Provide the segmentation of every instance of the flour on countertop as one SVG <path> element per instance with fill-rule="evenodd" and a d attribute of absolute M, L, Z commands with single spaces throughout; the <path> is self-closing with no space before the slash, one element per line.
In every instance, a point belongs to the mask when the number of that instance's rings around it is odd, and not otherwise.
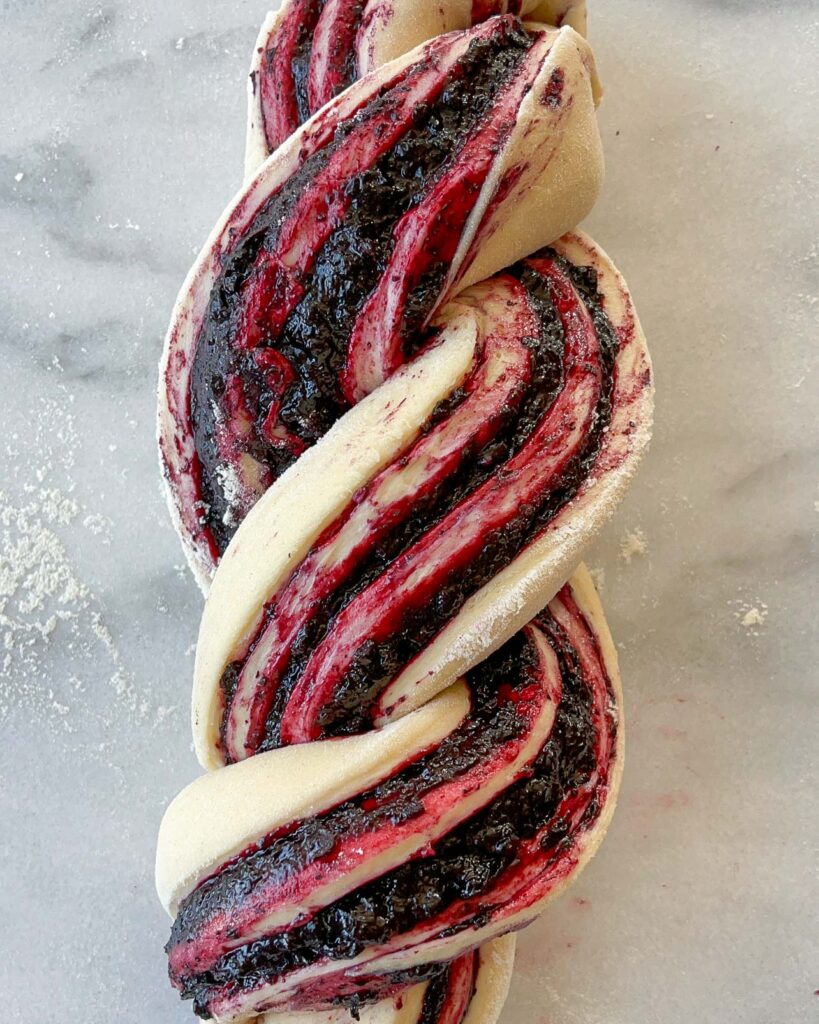
<path fill-rule="evenodd" d="M 111 519 L 98 513 L 92 513 L 84 517 L 82 524 L 90 533 L 100 538 L 100 542 L 106 545 L 110 545 L 111 541 Z"/>
<path fill-rule="evenodd" d="M 70 694 L 84 690 L 84 684 L 76 673 L 61 681 L 53 679 L 49 671 L 49 653 L 53 641 L 81 662 L 98 658 L 101 647 L 111 664 L 110 691 L 130 714 L 145 715 L 150 708 L 139 696 L 122 664 L 112 636 L 104 622 L 96 600 L 88 585 L 79 578 L 60 533 L 75 525 L 81 513 L 77 500 L 56 489 L 24 484 L 21 497 L 15 503 L 6 492 L 0 492 L 0 721 L 16 707 L 23 707 L 50 720 L 58 719 L 69 732 Z M 104 525 L 103 517 L 88 515 L 81 522 L 95 536 Z M 59 697 L 54 691 L 61 682 Z"/>
<path fill-rule="evenodd" d="M 743 601 L 733 602 L 738 606 L 733 615 L 749 636 L 756 637 L 760 635 L 761 629 L 765 624 L 768 614 L 768 605 L 760 601 L 753 604 Z"/>
<path fill-rule="evenodd" d="M 604 567 L 589 567 L 589 571 L 598 594 L 602 597 L 604 593 L 606 577 Z"/>
<path fill-rule="evenodd" d="M 133 718 L 145 717 L 152 709 L 126 669 L 110 630 L 104 621 L 101 605 L 87 582 L 81 578 L 71 551 L 72 540 L 86 530 L 97 544 L 111 544 L 111 522 L 106 516 L 83 508 L 76 494 L 72 476 L 78 444 L 71 407 L 73 397 L 62 388 L 63 395 L 41 399 L 33 413 L 26 438 L 10 430 L 4 439 L 7 462 L 17 470 L 9 475 L 6 489 L 0 492 L 0 723 L 18 710 L 33 716 L 58 733 L 74 732 L 71 714 L 74 705 L 106 727 L 121 713 Z M 84 700 L 88 680 L 100 680 L 100 663 L 109 665 L 108 674 L 102 669 L 103 692 Z M 61 489 L 48 485 L 57 476 L 63 484 Z M 165 708 L 157 720 L 161 722 L 171 711 Z"/>
<path fill-rule="evenodd" d="M 80 609 L 87 605 L 88 590 L 74 573 L 54 527 L 71 523 L 78 513 L 77 502 L 55 491 L 25 485 L 25 502 L 15 506 L 4 492 L 0 492 L 0 619 L 3 642 L 3 658 L 0 670 L 4 674 L 11 670 L 16 654 L 21 657 L 40 641 L 46 642 L 60 621 L 71 621 Z"/>
<path fill-rule="evenodd" d="M 646 538 L 643 530 L 638 527 L 632 530 L 627 530 L 621 540 L 620 545 L 620 557 L 629 565 L 633 558 L 642 556 L 646 553 L 648 548 Z"/>
<path fill-rule="evenodd" d="M 741 623 L 744 627 L 749 628 L 763 624 L 767 615 L 767 610 L 761 610 L 757 607 L 753 607 L 746 612 L 742 618 Z"/>

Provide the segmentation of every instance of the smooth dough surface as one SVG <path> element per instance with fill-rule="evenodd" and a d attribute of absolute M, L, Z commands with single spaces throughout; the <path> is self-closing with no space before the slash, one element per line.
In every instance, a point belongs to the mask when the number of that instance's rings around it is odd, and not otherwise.
<path fill-rule="evenodd" d="M 406 760 L 409 755 L 432 747 L 457 727 L 469 710 L 470 702 L 466 686 L 459 682 L 424 707 L 385 728 L 360 735 L 273 750 L 201 776 L 182 791 L 169 806 L 161 824 L 156 855 L 156 887 L 161 902 L 171 917 L 176 913 L 179 902 L 218 867 L 282 825 L 311 817 L 373 786 Z"/>

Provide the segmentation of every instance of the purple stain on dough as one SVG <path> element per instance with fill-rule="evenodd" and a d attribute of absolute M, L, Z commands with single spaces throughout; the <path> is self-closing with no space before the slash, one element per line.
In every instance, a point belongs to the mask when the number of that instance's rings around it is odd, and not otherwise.
<path fill-rule="evenodd" d="M 555 109 L 559 108 L 562 102 L 565 83 L 565 73 L 562 67 L 558 67 L 553 70 L 545 89 L 539 98 L 542 105 Z"/>

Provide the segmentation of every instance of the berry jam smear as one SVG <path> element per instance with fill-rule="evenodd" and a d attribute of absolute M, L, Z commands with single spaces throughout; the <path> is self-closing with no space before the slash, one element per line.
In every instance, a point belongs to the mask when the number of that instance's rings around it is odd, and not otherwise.
<path fill-rule="evenodd" d="M 252 503 L 306 448 L 320 438 L 349 406 L 380 383 L 426 341 L 424 328 L 452 282 L 449 268 L 478 194 L 514 122 L 514 115 L 536 69 L 526 64 L 533 41 L 515 18 L 499 18 L 470 34 L 468 42 L 436 41 L 422 60 L 388 84 L 348 120 L 338 125 L 331 140 L 308 157 L 299 170 L 269 199 L 226 260 L 214 289 L 194 357 L 190 399 L 203 525 L 220 555 Z"/>
<path fill-rule="evenodd" d="M 355 41 L 360 25 L 365 4 L 359 0 L 291 0 L 274 34 L 269 40 L 261 59 L 254 87 L 260 90 L 264 132 L 269 150 L 274 150 L 317 110 L 359 77 L 355 54 Z"/>
<path fill-rule="evenodd" d="M 401 843 L 400 861 L 422 849 L 468 815 L 470 808 L 486 804 L 501 790 L 510 773 L 525 770 L 551 728 L 555 704 L 560 700 L 560 675 L 545 669 L 531 640 L 523 634 L 496 665 L 492 662 L 473 687 L 471 713 L 452 733 L 377 785 L 329 811 L 268 838 L 197 889 L 179 912 L 174 929 L 187 938 L 171 952 L 171 969 L 181 972 L 194 968 L 199 972 L 237 943 L 230 936 L 275 925 L 269 907 L 276 906 L 280 928 L 288 926 L 326 891 L 346 887 L 354 872 L 360 873 L 377 860 L 378 872 L 392 866 L 390 850 Z M 514 653 L 520 657 L 513 671 L 509 659 Z M 252 899 L 246 898 L 249 887 L 254 891 Z"/>
<path fill-rule="evenodd" d="M 222 754 L 230 762 L 285 744 L 359 732 L 371 727 L 381 709 L 378 698 L 403 669 L 419 655 L 474 594 L 525 549 L 572 498 L 590 474 L 610 419 L 617 340 L 598 299 L 594 274 L 548 250 L 516 266 L 489 288 L 480 285 L 473 297 L 485 311 L 496 308 L 497 317 L 470 376 L 453 399 L 436 411 L 424 435 L 366 487 L 321 537 L 281 591 L 267 602 L 262 619 L 241 658 L 230 663 L 223 674 Z M 432 447 L 434 472 L 420 473 Z M 505 370 L 498 374 L 496 360 L 502 359 Z"/>
<path fill-rule="evenodd" d="M 479 967 L 479 955 L 477 951 L 461 957 L 449 964 L 445 965 L 441 972 L 432 978 L 426 988 L 418 1024 L 460 1024 L 469 1008 L 475 989 L 475 980 Z"/>
<path fill-rule="evenodd" d="M 262 126 L 268 151 L 274 151 L 313 114 L 357 79 L 368 69 L 360 66 L 358 54 L 362 32 L 375 23 L 387 23 L 393 15 L 390 3 L 383 0 L 290 0 L 271 34 L 262 40 L 257 69 L 252 73 L 254 90 L 260 93 Z M 471 12 L 471 23 L 475 25 L 501 13 L 521 14 L 521 0 L 475 0 Z"/>
<path fill-rule="evenodd" d="M 428 752 L 379 786 L 253 846 L 199 885 L 181 904 L 168 947 L 173 982 L 204 1018 L 231 1012 L 248 1000 L 266 998 L 310 968 L 308 1005 L 321 1005 L 322 999 L 379 998 L 410 980 L 378 969 L 379 958 L 428 942 L 474 935 L 474 945 L 503 929 L 503 920 L 544 899 L 575 867 L 585 833 L 595 824 L 607 796 L 617 734 L 616 700 L 595 634 L 567 585 L 535 621 L 467 676 L 473 710 L 437 751 Z M 259 930 L 260 915 L 271 914 L 282 894 L 282 879 L 297 876 L 305 864 L 321 861 L 330 866 L 352 831 L 367 855 L 377 856 L 385 839 L 400 843 L 406 823 L 422 813 L 423 795 L 455 776 L 468 775 L 489 748 L 520 736 L 536 689 L 548 693 L 555 706 L 550 729 L 523 770 L 512 770 L 503 789 L 485 806 L 432 842 L 419 854 L 322 906 L 321 887 L 299 893 L 300 906 L 316 908 L 309 914 Z M 557 685 L 548 682 L 539 642 L 555 665 Z M 352 960 L 367 965 L 365 985 L 347 969 Z M 442 978 L 427 990 L 431 1002 Z"/>

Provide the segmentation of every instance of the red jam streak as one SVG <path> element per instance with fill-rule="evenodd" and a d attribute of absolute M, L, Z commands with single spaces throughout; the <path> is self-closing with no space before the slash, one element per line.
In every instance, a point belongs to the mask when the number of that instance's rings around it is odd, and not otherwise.
<path fill-rule="evenodd" d="M 290 1009 L 319 1007 L 363 992 L 366 999 L 380 998 L 413 979 L 378 970 L 381 960 L 399 951 L 421 950 L 425 944 L 470 935 L 472 947 L 503 930 L 506 919 L 524 920 L 576 867 L 588 831 L 595 825 L 606 799 L 616 747 L 617 723 L 615 699 L 595 633 L 567 585 L 537 620 L 468 676 L 475 719 L 451 733 L 446 758 L 429 752 L 368 793 L 299 824 L 289 835 L 253 847 L 200 885 L 181 905 L 168 948 L 173 982 L 203 1016 L 225 1016 L 286 1001 Z M 369 821 L 371 828 L 358 836 L 362 858 L 381 856 L 385 848 L 402 842 L 414 820 L 406 774 L 416 772 L 419 791 L 454 797 L 473 769 L 458 770 L 486 729 L 499 729 L 516 743 L 541 698 L 543 693 L 556 706 L 553 723 L 525 769 L 514 772 L 491 802 L 426 846 L 420 854 L 325 905 L 321 898 L 323 878 L 310 867 L 321 862 L 331 871 L 348 844 L 347 821 Z M 265 931 L 258 923 L 278 907 L 291 905 L 290 881 L 297 886 L 300 906 L 314 908 L 311 913 Z M 293 838 L 299 829 L 323 840 L 314 848 Z M 383 812 L 394 798 L 393 821 Z M 558 668 L 552 681 L 550 663 Z"/>
<path fill-rule="evenodd" d="M 465 384 L 459 404 L 359 492 L 266 607 L 263 619 L 242 660 L 231 663 L 223 680 L 225 703 L 222 731 L 223 754 L 228 761 L 240 760 L 263 749 L 366 729 L 380 711 L 380 692 L 429 644 L 477 588 L 508 564 L 554 517 L 590 475 L 609 416 L 615 341 L 591 290 L 579 291 L 582 280 L 566 262 L 551 254 L 523 262 L 520 281 L 508 274 L 477 294 L 490 324 L 473 372 Z"/>
<path fill-rule="evenodd" d="M 416 444 L 357 494 L 354 502 L 326 532 L 272 606 L 267 607 L 266 624 L 252 643 L 251 653 L 238 677 L 225 730 L 226 753 L 229 760 L 240 760 L 255 753 L 263 742 L 274 697 L 298 636 L 328 597 L 345 583 L 391 532 L 401 529 L 429 495 L 443 486 L 462 465 L 466 451 L 482 451 L 493 441 L 514 408 L 518 406 L 531 375 L 530 353 L 520 339 L 538 334 L 539 325 L 523 301 L 519 302 L 517 318 L 507 312 L 508 320 L 484 345 L 479 364 L 464 387 L 464 398 L 449 417 L 431 428 Z M 340 532 L 353 518 L 366 523 L 366 530 L 360 533 L 343 558 L 326 570 L 321 564 L 330 558 Z M 402 487 L 399 480 L 416 466 L 427 468 Z M 523 291 L 515 282 L 510 282 L 510 291 Z M 502 359 L 505 368 L 498 376 L 497 365 Z M 292 737 L 283 735 L 283 742 L 292 741 Z"/>
<path fill-rule="evenodd" d="M 218 551 L 223 552 L 241 520 L 262 492 L 355 401 L 378 385 L 425 342 L 429 320 L 456 284 L 463 265 L 450 262 L 465 233 L 467 219 L 544 54 L 513 18 L 501 18 L 473 30 L 438 39 L 427 47 L 424 58 L 389 83 L 334 133 L 324 132 L 321 146 L 311 139 L 304 164 L 268 201 L 225 260 L 194 355 L 191 381 L 191 419 L 198 461 L 202 527 Z"/>
<path fill-rule="evenodd" d="M 313 32 L 321 12 L 322 0 L 291 0 L 271 42 L 261 59 L 260 79 L 256 87 L 260 89 L 265 134 L 270 150 L 274 150 L 286 140 L 312 112 L 305 101 L 308 56 Z"/>
<path fill-rule="evenodd" d="M 171 949 L 170 969 L 179 975 L 205 971 L 230 950 L 244 944 L 244 936 L 259 932 L 272 907 L 294 908 L 284 923 L 266 929 L 265 935 L 292 929 L 294 917 L 307 920 L 303 908 L 315 905 L 324 890 L 345 886 L 352 872 L 361 873 L 377 858 L 385 858 L 398 844 L 419 854 L 466 816 L 468 803 L 477 793 L 485 806 L 502 788 L 512 766 L 525 769 L 549 731 L 563 689 L 557 662 L 548 647 L 532 651 L 532 667 L 493 692 L 485 683 L 468 717 L 450 736 L 401 767 L 372 790 L 311 821 L 257 845 L 198 890 L 199 898 L 180 913 L 179 929 L 189 931 L 187 940 Z M 379 871 L 392 865 L 381 861 Z M 187 923 L 194 918 L 195 930 Z"/>
<path fill-rule="evenodd" d="M 358 58 L 359 39 L 362 27 L 375 18 L 383 17 L 387 12 L 382 3 L 364 0 L 291 0 L 275 30 L 267 39 L 260 57 L 256 88 L 260 90 L 264 133 L 269 152 L 275 150 L 305 121 L 364 73 Z M 521 0 L 472 0 L 471 23 L 475 25 L 501 14 L 520 15 Z"/>

